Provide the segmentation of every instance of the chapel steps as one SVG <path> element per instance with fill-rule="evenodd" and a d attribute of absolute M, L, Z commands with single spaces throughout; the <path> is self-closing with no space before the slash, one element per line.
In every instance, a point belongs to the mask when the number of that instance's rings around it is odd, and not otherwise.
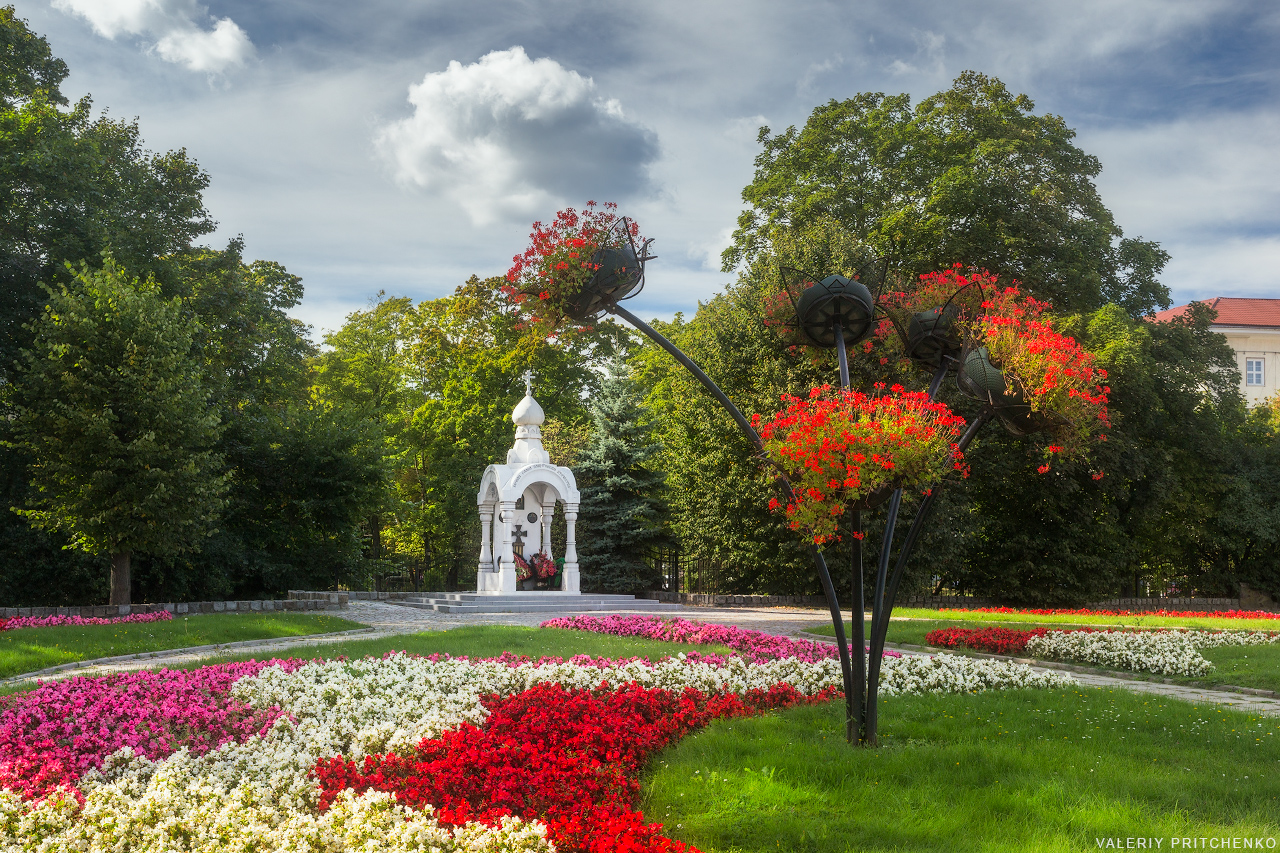
<path fill-rule="evenodd" d="M 562 593 L 551 591 L 527 591 L 509 594 L 449 593 L 426 593 L 387 603 L 408 607 L 455 614 L 482 613 L 562 613 L 623 611 L 664 613 L 680 611 L 684 608 L 679 604 L 623 595 Z"/>

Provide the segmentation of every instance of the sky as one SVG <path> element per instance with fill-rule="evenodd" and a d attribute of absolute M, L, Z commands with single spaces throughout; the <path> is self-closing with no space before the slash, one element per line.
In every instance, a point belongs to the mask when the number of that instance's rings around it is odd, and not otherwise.
<path fill-rule="evenodd" d="M 209 0 L 8 0 L 72 70 L 62 89 L 72 100 L 86 93 L 113 118 L 138 118 L 146 146 L 155 151 L 183 148 L 211 175 L 205 203 L 220 225 L 207 242 L 218 247 L 243 234 L 247 257 L 276 260 L 304 278 L 307 294 L 294 313 L 322 336 L 380 293 L 424 299 L 446 295 L 471 275 L 502 275 L 526 242 L 531 222 L 590 199 L 616 202 L 656 240 L 644 292 L 631 305 L 644 318 L 690 314 L 733 278 L 719 267 L 752 173 L 759 127 L 801 126 L 815 106 L 862 92 L 909 93 L 915 101 L 946 88 L 965 69 L 995 76 L 1077 130 L 1077 145 L 1103 162 L 1097 186 L 1125 235 L 1157 241 L 1173 256 L 1162 277 L 1177 304 L 1217 296 L 1280 296 L 1280 4 L 1265 0 L 1074 0 L 1070 3 L 1017 0 L 677 0 L 625 4 L 609 0 Z"/>

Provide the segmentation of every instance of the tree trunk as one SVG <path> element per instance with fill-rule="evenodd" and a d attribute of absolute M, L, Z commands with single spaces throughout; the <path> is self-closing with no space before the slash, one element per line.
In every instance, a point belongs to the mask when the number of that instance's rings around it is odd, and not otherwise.
<path fill-rule="evenodd" d="M 371 559 L 376 560 L 381 559 L 382 555 L 381 542 L 381 536 L 382 528 L 381 519 L 379 514 L 374 514 L 369 517 L 370 540 L 368 555 Z"/>
<path fill-rule="evenodd" d="M 131 552 L 123 552 L 112 555 L 111 584 L 109 605 L 129 605 L 131 601 Z"/>

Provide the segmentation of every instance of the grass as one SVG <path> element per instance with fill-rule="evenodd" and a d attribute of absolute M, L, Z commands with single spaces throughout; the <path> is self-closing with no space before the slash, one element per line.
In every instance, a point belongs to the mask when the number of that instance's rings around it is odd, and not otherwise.
<path fill-rule="evenodd" d="M 113 656 L 257 639 L 269 639 L 348 630 L 363 627 L 357 623 L 334 616 L 284 612 L 280 613 L 208 614 L 176 617 L 170 621 L 97 625 L 24 628 L 0 632 L 0 677 L 12 676 L 61 664 Z"/>
<path fill-rule="evenodd" d="M 1002 623 L 1023 622 L 1050 625 L 1074 624 L 1079 625 L 1112 625 L 1143 628 L 1172 627 L 1280 631 L 1280 619 L 1244 619 L 1212 617 L 1133 615 L 1114 616 L 1108 615 L 1047 615 L 1023 613 L 1009 614 L 998 614 L 967 611 L 944 611 L 933 609 L 909 608 L 894 608 L 893 617 L 940 620 L 948 620 L 952 623 L 973 621 L 990 622 L 994 619 Z"/>
<path fill-rule="evenodd" d="M 1280 644 L 1262 646 L 1228 646 L 1201 650 L 1200 654 L 1214 664 L 1215 668 L 1210 675 L 1199 678 L 1160 676 L 1159 679 L 1179 683 L 1209 683 L 1261 689 L 1280 692 Z M 888 642 L 926 645 L 925 636 L 929 631 L 957 625 L 956 620 L 908 621 L 891 621 L 886 638 Z M 974 628 L 991 627 L 1006 627 L 1022 629 L 1045 627 L 1060 629 L 1062 624 L 1016 622 L 966 621 L 961 626 Z M 830 625 L 808 630 L 829 636 L 835 633 Z M 1152 677 L 1148 674 L 1133 673 L 1135 677 Z M 846 631 L 850 631 L 850 624 L 846 622 Z M 962 654 L 965 650 L 953 650 Z"/>
<path fill-rule="evenodd" d="M 850 748 L 843 740 L 843 709 L 837 702 L 754 718 L 720 721 L 659 755 L 645 782 L 642 808 L 648 820 L 665 823 L 667 833 L 711 853 L 785 850 L 800 853 L 895 850 L 924 851 L 1075 851 L 1099 848 L 1099 838 L 1163 837 L 1163 849 L 1171 848 L 1170 838 L 1280 837 L 1280 719 L 1107 690 L 1082 689 L 996 692 L 966 695 L 885 697 L 881 712 L 883 747 L 873 750 Z"/>
<path fill-rule="evenodd" d="M 330 659 L 338 657 L 357 658 L 371 655 L 381 656 L 393 651 L 403 651 L 424 655 L 437 653 L 476 658 L 497 657 L 505 651 L 534 658 L 545 656 L 571 657 L 584 654 L 598 657 L 625 658 L 639 657 L 651 660 L 694 650 L 709 654 L 737 654 L 732 649 L 717 645 L 691 645 L 562 629 L 545 629 L 515 626 L 467 626 L 445 631 L 434 631 L 365 640 L 350 640 L 272 650 L 269 656 L 277 658 L 296 657 Z M 183 664 L 184 669 L 208 664 L 261 658 L 263 653 L 222 655 L 192 664 Z"/>

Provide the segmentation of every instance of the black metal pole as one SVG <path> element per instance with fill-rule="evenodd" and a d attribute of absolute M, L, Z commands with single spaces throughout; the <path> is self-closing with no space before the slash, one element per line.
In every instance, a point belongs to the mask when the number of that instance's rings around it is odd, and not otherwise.
<path fill-rule="evenodd" d="M 878 684 L 883 652 L 883 631 L 877 644 L 877 626 L 889 622 L 886 614 L 892 610 L 894 593 L 890 593 L 887 588 L 888 569 L 903 490 L 899 488 L 894 491 L 886 520 L 878 563 L 875 589 L 872 604 L 872 622 L 871 643 L 868 653 L 867 684 L 865 697 L 864 728 L 861 734 L 861 742 L 865 745 L 876 746 L 878 737 Z M 935 398 L 948 371 L 948 361 L 944 358 L 935 372 L 929 388 L 930 402 Z"/>
<path fill-rule="evenodd" d="M 875 587 L 872 602 L 872 645 L 867 657 L 867 681 L 864 716 L 864 729 L 861 734 L 860 743 L 866 746 L 876 746 L 878 680 L 882 662 L 875 652 L 875 628 L 884 604 L 884 596 L 893 539 L 903 491 L 899 488 L 893 491 L 888 510 L 878 562 Z"/>
<path fill-rule="evenodd" d="M 872 669 L 868 679 L 866 736 L 869 743 L 874 746 L 877 738 L 878 673 L 895 596 L 904 572 L 907 561 L 921 532 L 944 481 L 935 482 L 922 502 L 902 547 L 892 578 L 886 591 L 885 606 L 873 614 L 870 655 Z M 991 419 L 993 412 L 986 406 L 969 426 L 957 444 L 957 450 L 963 453 L 981 428 Z"/>
<path fill-rule="evenodd" d="M 850 390 L 850 375 L 848 363 L 847 349 L 842 326 L 837 316 L 834 329 L 835 333 L 841 386 L 843 390 Z"/>
<path fill-rule="evenodd" d="M 866 639 L 862 539 L 862 515 L 860 510 L 854 510 L 852 521 L 851 564 L 851 625 L 852 637 L 850 643 L 853 680 L 853 696 L 851 704 L 851 713 L 854 719 L 857 739 L 861 743 L 865 726 L 866 652 Z"/>
<path fill-rule="evenodd" d="M 764 453 L 763 443 L 750 423 L 724 393 L 692 360 L 661 334 L 627 310 L 615 304 L 608 306 L 608 310 L 630 323 L 664 349 L 693 374 L 733 418 L 741 431 L 763 457 Z M 810 551 L 831 612 L 841 666 L 846 700 L 846 736 L 851 743 L 856 733 L 852 705 L 855 691 L 849 649 L 844 630 L 842 614 L 826 562 L 816 545 L 810 545 Z M 781 483 L 788 499 L 794 499 L 794 493 L 785 477 Z"/>

